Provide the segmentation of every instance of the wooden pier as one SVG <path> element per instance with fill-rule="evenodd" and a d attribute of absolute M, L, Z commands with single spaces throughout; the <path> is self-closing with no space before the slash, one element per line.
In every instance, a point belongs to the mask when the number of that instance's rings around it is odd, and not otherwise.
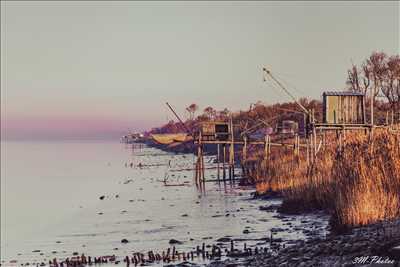
<path fill-rule="evenodd" d="M 366 94 L 352 91 L 323 92 L 323 118 L 321 123 L 316 120 L 314 110 L 309 110 L 300 103 L 278 79 L 274 77 L 270 71 L 263 67 L 263 72 L 268 76 L 263 79 L 269 78 L 277 84 L 297 105 L 301 112 L 297 111 L 292 112 L 303 114 L 304 126 L 304 133 L 297 132 L 290 138 L 290 142 L 278 141 L 272 141 L 272 134 L 266 134 L 263 140 L 250 140 L 246 134 L 258 126 L 253 126 L 246 130 L 238 133 L 234 128 L 232 115 L 229 121 L 210 121 L 202 122 L 198 133 L 191 133 L 194 143 L 197 147 L 197 160 L 195 170 L 195 181 L 196 185 L 204 188 L 205 179 L 204 152 L 204 145 L 211 144 L 217 146 L 217 181 L 221 181 L 221 172 L 220 168 L 222 167 L 222 180 L 235 180 L 235 146 L 242 146 L 241 157 L 242 169 L 248 158 L 248 147 L 260 145 L 264 147 L 264 158 L 267 162 L 271 159 L 271 147 L 289 149 L 299 160 L 301 151 L 305 152 L 305 157 L 308 166 L 312 165 L 316 162 L 319 151 L 327 146 L 327 133 L 334 131 L 336 138 L 335 143 L 339 149 L 342 149 L 346 136 L 349 131 L 360 131 L 373 136 L 374 129 L 379 128 L 388 128 L 398 133 L 399 129 L 393 129 L 393 114 L 392 117 L 392 124 L 388 125 L 388 113 L 385 125 L 376 126 L 373 122 L 373 101 L 371 101 L 371 116 L 370 123 L 366 123 L 366 111 L 365 107 L 366 99 Z M 168 106 L 183 125 L 182 121 L 167 102 Z M 225 172 L 228 171 L 228 178 Z M 268 124 L 261 120 L 264 124 Z"/>
<path fill-rule="evenodd" d="M 205 182 L 235 181 L 235 154 L 241 154 L 240 160 L 243 171 L 243 175 L 245 175 L 245 170 L 244 166 L 248 158 L 248 152 L 249 146 L 260 146 L 264 147 L 264 159 L 269 162 L 271 155 L 271 148 L 278 148 L 284 149 L 298 158 L 301 152 L 306 154 L 304 155 L 308 165 L 314 164 L 318 157 L 318 153 L 331 143 L 327 143 L 327 132 L 333 132 L 336 137 L 334 141 L 340 150 L 346 138 L 348 132 L 360 131 L 366 134 L 372 135 L 375 128 L 386 128 L 391 126 L 389 125 L 373 126 L 369 124 L 346 124 L 316 123 L 314 118 L 310 117 L 306 126 L 306 132 L 301 135 L 297 133 L 287 140 L 278 142 L 272 140 L 273 135 L 265 135 L 264 140 L 251 140 L 245 135 L 238 137 L 233 128 L 232 118 L 229 123 L 223 122 L 204 122 L 208 126 L 201 127 L 199 132 L 195 136 L 194 143 L 197 147 L 197 157 L 195 178 L 195 182 L 198 187 L 204 187 Z M 209 180 L 205 180 L 204 151 L 204 146 L 210 144 L 216 146 L 217 179 Z M 215 131 L 216 127 L 210 131 L 210 125 L 221 125 L 222 123 L 229 126 L 224 128 L 227 131 L 221 132 Z M 242 146 L 240 151 L 234 151 L 238 146 Z"/>

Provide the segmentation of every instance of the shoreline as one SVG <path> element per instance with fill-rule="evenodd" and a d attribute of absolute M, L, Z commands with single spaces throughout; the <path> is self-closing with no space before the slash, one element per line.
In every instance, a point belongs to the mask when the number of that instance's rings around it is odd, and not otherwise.
<path fill-rule="evenodd" d="M 295 245 L 284 248 L 276 254 L 267 254 L 250 256 L 241 260 L 237 258 L 218 262 L 213 262 L 208 266 L 213 267 L 240 266 L 372 266 L 372 264 L 387 264 L 379 266 L 399 266 L 400 260 L 400 219 L 392 222 L 384 222 L 362 227 L 353 228 L 348 234 L 330 235 L 325 238 L 317 238 L 306 241 L 298 241 Z"/>
<path fill-rule="evenodd" d="M 288 240 L 276 237 L 272 243 L 268 233 L 257 234 L 257 239 L 235 238 L 220 236 L 213 237 L 223 240 L 225 237 L 225 242 L 210 241 L 205 240 L 207 249 L 210 258 L 205 255 L 206 261 L 201 263 L 197 260 L 186 264 L 182 255 L 180 263 L 166 261 L 163 266 L 209 266 L 213 267 L 232 266 L 311 266 L 350 266 L 356 257 L 366 257 L 372 261 L 376 255 L 398 261 L 399 250 L 392 249 L 400 244 L 400 219 L 392 223 L 384 222 L 370 226 L 354 228 L 350 234 L 329 234 L 324 236 L 323 231 L 328 231 L 328 227 L 319 227 L 319 233 L 314 232 L 314 225 L 303 225 L 303 230 L 309 231 L 307 237 L 304 241 L 301 237 Z M 282 203 L 275 205 L 267 202 L 284 199 L 278 194 L 251 194 L 255 198 L 265 201 L 266 206 L 258 206 L 258 209 L 268 212 L 274 212 L 271 217 L 282 219 L 282 227 L 275 229 L 277 233 L 291 230 L 285 227 L 294 216 L 302 216 L 308 219 L 315 215 L 327 215 L 327 211 L 302 212 L 294 214 L 284 213 L 281 209 Z M 221 260 L 217 261 L 211 258 L 213 245 L 217 245 L 223 251 Z M 255 255 L 255 246 L 251 245 L 247 246 L 251 251 L 245 249 L 242 244 L 252 239 L 258 240 L 260 244 Z M 231 239 L 237 242 L 233 251 L 229 248 Z M 126 265 L 123 257 L 119 256 L 116 260 L 121 264 Z M 158 266 L 164 262 L 145 262 L 148 264 Z M 6 262 L 0 266 L 9 266 Z M 163 149 L 163 151 L 174 152 L 170 150 Z M 273 250 L 267 246 L 273 245 Z M 231 216 L 236 214 L 232 211 Z M 264 247 L 268 248 L 266 253 Z M 180 240 L 180 236 L 175 237 Z M 114 266 L 115 261 L 111 262 Z"/>
<path fill-rule="evenodd" d="M 245 255 L 244 257 L 229 258 L 222 261 L 211 262 L 208 266 L 214 267 L 237 266 L 344 266 L 356 266 L 376 264 L 380 264 L 384 266 L 399 266 L 400 258 L 400 219 L 392 221 L 386 220 L 371 225 L 354 227 L 342 233 L 331 233 L 324 238 L 319 237 L 307 241 L 297 240 L 296 243 L 280 250 L 275 254 L 247 255 L 239 251 L 238 255 Z M 272 196 L 264 193 L 258 196 L 256 191 L 255 196 L 261 199 L 282 198 L 279 193 L 272 193 Z M 303 215 L 312 214 L 319 211 L 317 208 L 310 211 L 301 211 L 292 214 Z M 280 216 L 284 216 L 286 208 L 281 205 L 278 207 L 272 207 L 277 209 Z"/>

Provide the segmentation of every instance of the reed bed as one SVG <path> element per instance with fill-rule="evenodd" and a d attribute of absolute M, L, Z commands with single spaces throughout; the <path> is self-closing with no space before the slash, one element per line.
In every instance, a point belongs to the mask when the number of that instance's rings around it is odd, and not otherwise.
<path fill-rule="evenodd" d="M 318 209 L 328 210 L 332 215 L 332 225 L 337 229 L 369 224 L 381 221 L 400 217 L 400 141 L 399 132 L 385 129 L 375 130 L 373 138 L 363 133 L 351 133 L 346 136 L 346 140 L 340 149 L 333 135 L 328 137 L 329 144 L 318 153 L 316 161 L 308 166 L 304 152 L 297 156 L 289 151 L 274 150 L 269 161 L 265 160 L 261 152 L 254 154 L 253 159 L 256 163 L 250 174 L 256 186 L 257 194 L 265 194 L 272 192 L 277 192 L 283 196 L 282 210 L 286 212 L 298 213 Z"/>
<path fill-rule="evenodd" d="M 366 225 L 384 220 L 388 220 L 400 217 L 400 139 L 399 135 L 391 134 L 386 131 L 381 131 L 371 141 L 367 138 L 352 137 L 346 144 L 343 150 L 337 153 L 336 159 L 332 168 L 332 175 L 334 178 L 334 210 L 332 218 L 336 226 L 349 226 Z"/>

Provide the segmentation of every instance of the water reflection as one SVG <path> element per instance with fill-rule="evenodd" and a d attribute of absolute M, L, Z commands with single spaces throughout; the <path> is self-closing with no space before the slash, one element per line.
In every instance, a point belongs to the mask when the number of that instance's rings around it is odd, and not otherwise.
<path fill-rule="evenodd" d="M 219 243 L 223 246 L 230 246 L 217 240 L 224 237 L 238 240 L 238 247 L 245 241 L 249 247 L 269 244 L 261 238 L 269 237 L 273 228 L 284 228 L 274 235 L 285 240 L 301 238 L 305 236 L 303 232 L 305 223 L 317 223 L 322 226 L 326 224 L 326 218 L 317 214 L 313 217 L 295 216 L 280 216 L 274 211 L 262 211 L 257 207 L 268 204 L 278 204 L 279 200 L 264 201 L 251 198 L 252 188 L 240 186 L 234 181 L 216 181 L 217 172 L 213 157 L 205 156 L 206 178 L 215 182 L 206 182 L 201 191 L 197 189 L 194 182 L 194 163 L 196 159 L 194 155 L 173 154 L 147 147 L 104 142 L 90 143 L 8 143 L 3 151 L 5 155 L 2 159 L 2 186 L 2 224 L 1 259 L 8 262 L 15 259 L 21 262 L 41 261 L 49 258 L 70 256 L 75 252 L 84 253 L 88 255 L 107 255 L 114 254 L 121 257 L 135 252 L 162 251 L 170 247 L 169 240 L 174 239 L 180 242 L 177 246 L 180 251 L 189 251 L 204 243 L 211 245 Z M 120 243 L 125 238 L 128 243 Z"/>

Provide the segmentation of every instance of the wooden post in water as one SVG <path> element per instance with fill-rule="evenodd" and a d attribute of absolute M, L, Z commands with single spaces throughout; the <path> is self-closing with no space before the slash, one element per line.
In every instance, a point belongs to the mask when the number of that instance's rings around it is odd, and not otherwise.
<path fill-rule="evenodd" d="M 202 144 L 201 149 L 201 161 L 202 165 L 201 163 L 202 170 L 201 168 L 202 176 L 202 181 L 204 186 L 205 180 L 205 171 L 204 156 L 204 147 Z"/>
<path fill-rule="evenodd" d="M 199 171 L 200 167 L 200 154 L 201 132 L 199 132 L 198 142 L 197 147 L 197 156 L 195 170 L 195 182 L 197 187 L 199 186 L 199 182 L 198 184 L 200 173 Z"/>
<path fill-rule="evenodd" d="M 226 178 L 226 169 L 225 165 L 226 161 L 226 145 L 224 142 L 223 147 L 223 179 L 225 182 Z"/>
<path fill-rule="evenodd" d="M 217 178 L 219 182 L 220 180 L 220 144 L 217 144 Z"/>
<path fill-rule="evenodd" d="M 234 179 L 234 145 L 234 135 L 233 124 L 233 120 L 231 116 L 230 121 L 231 137 L 230 154 L 230 163 L 229 161 L 230 168 L 230 179 Z"/>
<path fill-rule="evenodd" d="M 229 151 L 228 166 L 228 175 L 230 181 L 232 179 L 231 174 L 231 144 L 229 144 Z"/>
<path fill-rule="evenodd" d="M 194 176 L 195 180 L 196 187 L 198 187 L 198 162 L 199 162 L 197 157 L 195 167 L 195 178 Z"/>
<path fill-rule="evenodd" d="M 244 140 L 243 151 L 242 155 L 243 153 L 243 161 L 245 162 L 247 159 L 247 138 L 248 137 L 244 136 Z"/>
<path fill-rule="evenodd" d="M 242 161 L 242 168 L 243 176 L 246 176 L 246 169 L 247 153 L 247 136 L 244 136 L 243 139 L 244 144 L 243 144 Z"/>
<path fill-rule="evenodd" d="M 244 144 L 242 148 L 243 149 L 242 152 L 242 170 L 243 176 L 247 176 L 246 173 L 246 169 L 247 153 L 247 136 L 244 136 Z"/>
<path fill-rule="evenodd" d="M 202 136 L 201 132 L 199 132 L 198 151 L 196 169 L 196 185 L 200 185 L 201 186 L 202 179 L 204 179 L 204 174 L 203 163 L 204 165 L 203 158 L 203 151 Z"/>

